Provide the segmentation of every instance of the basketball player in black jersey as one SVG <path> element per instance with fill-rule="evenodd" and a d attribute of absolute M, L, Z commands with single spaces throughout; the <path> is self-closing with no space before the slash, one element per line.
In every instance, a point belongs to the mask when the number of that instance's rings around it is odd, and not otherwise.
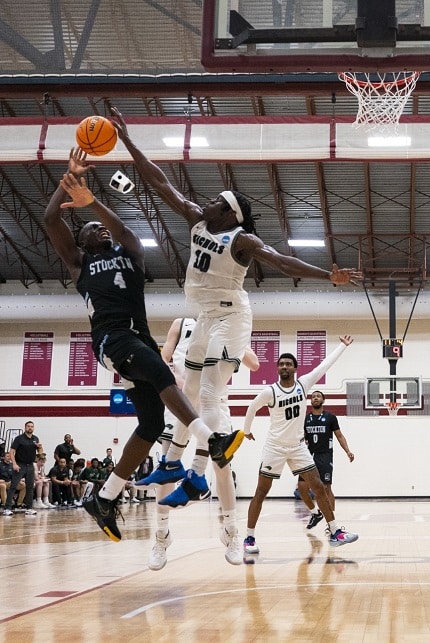
<path fill-rule="evenodd" d="M 331 509 L 335 511 L 335 499 L 332 489 L 333 459 L 333 435 L 335 435 L 340 445 L 347 455 L 351 463 L 354 459 L 354 455 L 350 450 L 346 438 L 342 433 L 336 416 L 323 408 L 325 397 L 321 391 L 317 390 L 311 394 L 311 412 L 306 415 L 304 426 L 305 439 L 325 488 Z M 298 490 L 303 501 L 310 510 L 312 514 L 306 529 L 312 529 L 323 519 L 323 515 L 309 494 L 309 487 L 300 475 L 298 481 Z"/>
<path fill-rule="evenodd" d="M 94 353 L 101 364 L 110 370 L 117 371 L 123 378 L 128 395 L 135 407 L 139 424 L 125 446 L 121 458 L 101 490 L 86 500 L 84 507 L 110 539 L 120 541 L 121 534 L 116 524 L 118 498 L 126 481 L 148 454 L 151 447 L 164 430 L 164 405 L 201 440 L 206 439 L 212 459 L 222 467 L 226 465 L 243 439 L 243 432 L 237 431 L 230 435 L 212 433 L 199 417 L 188 399 L 179 388 L 170 369 L 161 358 L 157 344 L 150 334 L 146 317 L 144 291 L 145 272 L 143 247 L 137 235 L 123 223 L 114 212 L 98 201 L 86 185 L 83 175 L 90 167 L 86 163 L 86 155 L 80 148 L 71 151 L 68 170 L 47 206 L 44 219 L 46 230 L 56 251 L 67 267 L 73 281 L 86 303 L 90 319 Z M 99 220 L 87 223 L 81 230 L 77 244 L 70 228 L 62 217 L 63 208 L 89 207 Z M 65 202 L 69 195 L 73 201 Z"/>

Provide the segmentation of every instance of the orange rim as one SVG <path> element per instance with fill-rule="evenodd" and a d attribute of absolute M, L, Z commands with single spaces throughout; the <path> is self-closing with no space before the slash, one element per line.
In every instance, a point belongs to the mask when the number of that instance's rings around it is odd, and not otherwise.
<path fill-rule="evenodd" d="M 405 76 L 404 78 L 387 82 L 382 82 L 374 83 L 370 81 L 362 81 L 350 75 L 353 72 L 340 72 L 339 77 L 346 83 L 354 84 L 359 87 L 364 88 L 371 85 L 376 89 L 385 88 L 390 89 L 395 86 L 401 87 L 409 83 L 419 76 L 420 72 L 414 71 L 416 72 L 404 72 L 410 74 L 409 76 Z"/>

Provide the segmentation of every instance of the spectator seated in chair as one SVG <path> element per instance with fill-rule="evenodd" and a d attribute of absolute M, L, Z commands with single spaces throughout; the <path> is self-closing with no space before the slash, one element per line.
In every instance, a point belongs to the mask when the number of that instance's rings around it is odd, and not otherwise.
<path fill-rule="evenodd" d="M 36 457 L 36 462 L 34 463 L 35 475 L 35 481 L 34 485 L 35 489 L 35 500 L 33 503 L 33 508 L 48 509 L 56 506 L 50 503 L 51 480 L 45 472 L 46 454 L 41 454 Z"/>
<path fill-rule="evenodd" d="M 6 452 L 2 460 L 0 460 L 0 495 L 2 506 L 4 507 L 6 502 L 7 492 L 11 484 L 11 482 L 13 467 L 12 461 L 9 452 Z M 17 494 L 16 506 L 20 507 L 23 503 L 26 491 L 25 481 L 24 479 L 19 482 L 17 488 L 18 496 Z"/>
<path fill-rule="evenodd" d="M 85 460 L 79 457 L 73 465 L 71 476 L 71 480 L 72 492 L 73 499 L 76 506 L 82 506 L 82 499 L 87 483 L 86 481 L 80 479 L 81 473 L 85 467 Z"/>
<path fill-rule="evenodd" d="M 59 506 L 74 506 L 72 495 L 71 481 L 69 475 L 69 470 L 65 458 L 60 458 L 57 464 L 52 467 L 49 473 L 49 476 L 51 480 L 52 488 L 52 499 Z"/>
<path fill-rule="evenodd" d="M 104 475 L 102 471 L 99 467 L 99 462 L 98 458 L 92 458 L 89 466 L 87 466 L 81 471 L 79 479 L 84 482 L 91 483 L 93 484 L 96 493 L 103 485 L 105 480 Z"/>

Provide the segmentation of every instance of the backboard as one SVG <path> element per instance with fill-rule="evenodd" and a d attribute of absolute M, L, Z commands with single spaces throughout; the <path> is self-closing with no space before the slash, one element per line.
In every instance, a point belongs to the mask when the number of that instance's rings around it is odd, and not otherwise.
<path fill-rule="evenodd" d="M 422 384 L 421 377 L 408 377 L 390 376 L 388 377 L 372 377 L 366 378 L 365 385 L 365 395 L 364 406 L 366 410 L 387 409 L 387 405 L 397 403 L 401 408 L 412 409 L 422 409 Z"/>
<path fill-rule="evenodd" d="M 202 50 L 202 64 L 208 71 L 248 73 L 293 72 L 400 71 L 422 71 L 430 69 L 430 0 L 205 0 L 203 11 Z"/>

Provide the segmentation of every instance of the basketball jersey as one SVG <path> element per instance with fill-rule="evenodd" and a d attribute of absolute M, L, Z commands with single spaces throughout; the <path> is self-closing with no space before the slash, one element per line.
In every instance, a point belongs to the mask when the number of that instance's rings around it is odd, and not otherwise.
<path fill-rule="evenodd" d="M 185 359 L 191 335 L 196 323 L 196 320 L 192 318 L 184 318 L 181 320 L 180 333 L 179 338 L 172 356 L 173 369 L 176 376 L 180 378 L 183 381 L 185 377 Z"/>
<path fill-rule="evenodd" d="M 133 329 L 144 334 L 149 334 L 145 308 L 144 291 L 145 276 L 143 271 L 121 246 L 117 245 L 96 255 L 88 254 L 83 255 L 81 272 L 77 284 L 77 289 L 85 301 L 88 311 L 94 344 L 97 345 L 109 331 L 121 329 Z"/>
<path fill-rule="evenodd" d="M 278 382 L 263 389 L 251 403 L 245 416 L 244 430 L 246 434 L 250 432 L 251 425 L 257 411 L 264 406 L 268 406 L 270 418 L 270 424 L 266 444 L 285 447 L 296 447 L 304 438 L 303 425 L 307 404 L 306 398 L 309 390 L 322 376 L 347 348 L 342 343 L 312 371 L 300 377 L 291 388 L 285 389 Z"/>
<path fill-rule="evenodd" d="M 215 233 L 208 232 L 206 222 L 201 220 L 191 229 L 191 249 L 184 288 L 187 299 L 192 303 L 198 305 L 202 311 L 216 313 L 220 311 L 236 312 L 250 306 L 247 292 L 242 288 L 248 267 L 239 263 L 234 257 L 232 253 L 237 236 L 244 230 L 240 226 L 230 231 Z"/>
<path fill-rule="evenodd" d="M 306 410 L 306 394 L 300 381 L 298 379 L 290 389 L 284 389 L 278 382 L 270 386 L 272 401 L 268 404 L 270 417 L 270 425 L 269 434 L 270 440 L 274 441 L 278 444 L 293 447 L 300 443 L 303 438 L 303 416 Z"/>
<path fill-rule="evenodd" d="M 321 414 L 317 415 L 311 412 L 306 415 L 304 429 L 306 439 L 311 453 L 324 453 L 333 451 L 333 431 L 340 430 L 337 417 L 335 415 L 324 410 Z"/>

